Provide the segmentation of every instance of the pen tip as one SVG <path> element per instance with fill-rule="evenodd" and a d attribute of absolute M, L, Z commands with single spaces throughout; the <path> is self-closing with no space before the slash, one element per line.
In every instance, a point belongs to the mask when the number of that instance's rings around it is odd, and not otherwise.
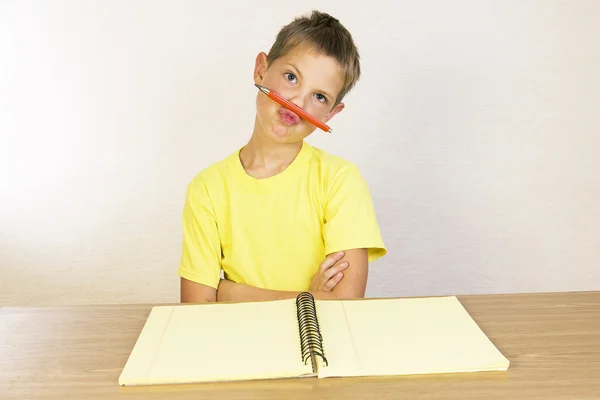
<path fill-rule="evenodd" d="M 264 93 L 267 94 L 269 93 L 269 90 L 266 88 L 258 84 L 255 84 L 256 87 Z"/>

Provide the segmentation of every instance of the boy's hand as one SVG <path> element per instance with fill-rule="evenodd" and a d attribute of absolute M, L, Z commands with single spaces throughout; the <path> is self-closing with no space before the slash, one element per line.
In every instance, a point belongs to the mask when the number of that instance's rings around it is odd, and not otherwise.
<path fill-rule="evenodd" d="M 343 252 L 334 253 L 327 256 L 325 260 L 321 263 L 317 272 L 312 279 L 310 287 L 310 291 L 331 291 L 340 282 L 343 277 L 343 272 L 348 266 L 348 262 L 336 263 L 344 257 L 344 252 Z"/>

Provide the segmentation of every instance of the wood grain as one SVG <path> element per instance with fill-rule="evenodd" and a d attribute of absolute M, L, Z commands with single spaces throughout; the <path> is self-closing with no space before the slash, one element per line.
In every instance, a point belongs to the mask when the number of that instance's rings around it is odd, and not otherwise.
<path fill-rule="evenodd" d="M 465 307 L 488 336 L 511 361 L 510 369 L 505 372 L 362 378 L 298 379 L 210 384 L 122 388 L 117 383 L 118 377 L 150 311 L 150 305 L 53 307 L 43 308 L 0 308 L 0 399 L 170 399 L 299 399 L 303 398 L 344 399 L 571 399 L 583 400 L 600 399 L 600 292 L 579 292 L 575 293 L 553 293 L 458 296 Z"/>

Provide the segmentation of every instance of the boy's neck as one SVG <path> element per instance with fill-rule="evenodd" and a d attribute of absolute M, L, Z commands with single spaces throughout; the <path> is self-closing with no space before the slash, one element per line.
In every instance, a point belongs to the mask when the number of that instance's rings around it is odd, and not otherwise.
<path fill-rule="evenodd" d="M 248 143 L 242 149 L 239 156 L 242 165 L 248 174 L 256 178 L 261 179 L 267 178 L 278 174 L 285 170 L 294 160 L 302 149 L 303 141 L 287 144 L 265 143 L 253 135 Z"/>

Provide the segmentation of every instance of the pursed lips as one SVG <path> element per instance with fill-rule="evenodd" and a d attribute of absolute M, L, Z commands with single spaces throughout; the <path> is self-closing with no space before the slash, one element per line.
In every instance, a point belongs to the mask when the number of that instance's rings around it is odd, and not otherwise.
<path fill-rule="evenodd" d="M 299 121 L 301 120 L 299 116 L 295 113 L 287 109 L 283 108 L 279 109 L 279 114 L 284 124 L 291 126 L 292 125 L 296 125 L 301 122 Z"/>

